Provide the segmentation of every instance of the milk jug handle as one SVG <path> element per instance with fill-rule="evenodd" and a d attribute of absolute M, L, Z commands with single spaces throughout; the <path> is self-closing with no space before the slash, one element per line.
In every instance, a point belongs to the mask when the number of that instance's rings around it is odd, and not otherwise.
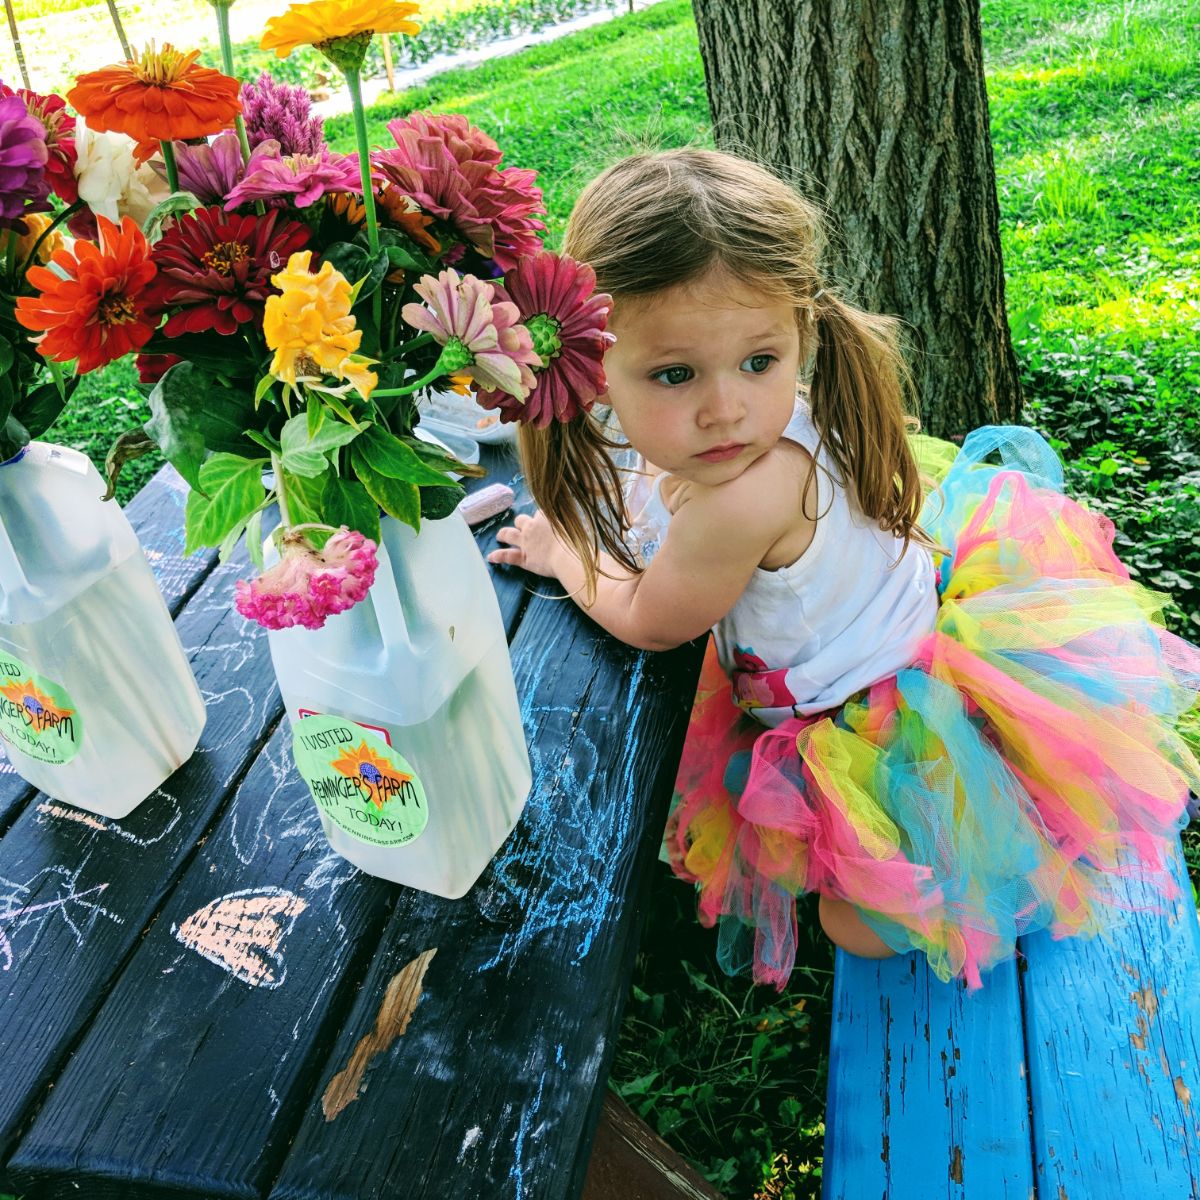
<path fill-rule="evenodd" d="M 381 538 L 377 548 L 378 565 L 376 575 L 369 593 L 384 644 L 408 646 L 412 643 L 387 549 Z"/>

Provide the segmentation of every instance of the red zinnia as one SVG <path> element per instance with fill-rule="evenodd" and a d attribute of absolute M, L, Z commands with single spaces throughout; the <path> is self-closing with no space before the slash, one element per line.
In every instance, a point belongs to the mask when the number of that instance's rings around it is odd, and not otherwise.
<path fill-rule="evenodd" d="M 0 97 L 16 95 L 25 103 L 29 115 L 41 123 L 45 131 L 45 139 L 49 157 L 44 167 L 45 176 L 54 192 L 69 205 L 79 199 L 75 170 L 77 157 L 74 138 L 75 118 L 68 113 L 64 99 L 56 94 L 42 95 L 26 89 L 12 89 L 0 81 Z"/>
<path fill-rule="evenodd" d="M 570 258 L 544 251 L 523 260 L 505 276 L 503 289 L 495 284 L 497 297 L 516 303 L 542 365 L 533 367 L 536 383 L 524 401 L 500 391 L 481 391 L 478 398 L 482 407 L 499 410 L 503 422 L 518 420 L 544 428 L 553 420 L 568 421 L 578 413 L 587 411 L 606 387 L 602 358 L 616 338 L 605 329 L 612 302 L 610 295 L 595 292 L 595 273 L 590 266 Z"/>
<path fill-rule="evenodd" d="M 40 332 L 42 336 L 34 339 L 42 356 L 64 363 L 78 358 L 78 372 L 86 373 L 143 347 L 154 331 L 156 321 L 145 312 L 145 292 L 156 271 L 147 241 L 134 219 L 126 216 L 119 227 L 103 216 L 97 216 L 100 244 L 77 240 L 71 250 L 59 250 L 50 261 L 59 271 L 37 266 L 28 268 L 27 282 L 40 294 L 17 299 L 16 318 L 24 328 Z"/>
<path fill-rule="evenodd" d="M 157 314 L 169 313 L 163 332 L 169 337 L 212 330 L 223 335 L 235 334 L 240 326 L 250 323 L 260 328 L 267 296 L 276 292 L 269 277 L 284 268 L 291 254 L 306 247 L 310 237 L 307 226 L 281 216 L 279 210 L 269 209 L 263 216 L 227 214 L 217 205 L 195 210 L 172 224 L 153 248 L 152 255 L 159 272 L 148 298 L 148 307 Z"/>

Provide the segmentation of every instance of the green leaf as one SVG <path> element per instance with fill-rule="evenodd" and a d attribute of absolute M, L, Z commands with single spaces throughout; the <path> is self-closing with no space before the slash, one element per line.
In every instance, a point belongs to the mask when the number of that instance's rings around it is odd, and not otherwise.
<path fill-rule="evenodd" d="M 420 527 L 420 491 L 416 484 L 387 476 L 375 470 L 366 458 L 363 450 L 356 443 L 351 452 L 354 471 L 373 500 L 390 515 L 416 529 Z"/>
<path fill-rule="evenodd" d="M 427 465 L 441 472 L 457 474 L 471 478 L 484 478 L 488 470 L 479 464 L 469 464 L 461 462 L 445 451 L 441 446 L 426 442 L 421 437 L 404 437 L 402 441 Z"/>
<path fill-rule="evenodd" d="M 32 440 L 27 429 L 11 414 L 6 419 L 0 439 L 0 461 L 13 457 Z"/>
<path fill-rule="evenodd" d="M 265 567 L 262 543 L 263 542 L 262 531 L 263 510 L 259 508 L 248 520 L 245 531 L 248 551 L 252 565 L 261 572 Z"/>
<path fill-rule="evenodd" d="M 332 474 L 325 488 L 323 521 L 334 526 L 347 526 L 378 542 L 380 536 L 379 505 L 361 484 Z"/>
<path fill-rule="evenodd" d="M 416 249 L 415 245 L 408 236 L 399 230 L 387 229 L 379 229 L 379 239 L 387 254 L 390 266 L 425 274 L 435 273 L 437 267 L 436 262 Z"/>
<path fill-rule="evenodd" d="M 307 403 L 307 432 L 310 439 L 315 437 L 325 418 L 326 410 L 317 397 L 310 394 Z"/>
<path fill-rule="evenodd" d="M 37 438 L 54 424 L 65 407 L 66 403 L 78 384 L 79 377 L 74 375 L 68 384 L 65 398 L 59 391 L 57 384 L 52 382 L 41 385 L 30 390 L 23 400 L 19 400 L 13 407 L 13 411 L 32 437 Z"/>
<path fill-rule="evenodd" d="M 368 249 L 353 243 L 339 242 L 328 246 L 322 253 L 322 260 L 330 262 L 356 289 L 355 304 L 373 294 L 381 285 L 389 269 L 387 253 L 382 250 L 373 257 Z"/>
<path fill-rule="evenodd" d="M 220 546 L 231 530 L 246 519 L 260 506 L 265 496 L 261 478 L 264 462 L 230 454 L 213 454 L 198 471 L 200 490 L 189 493 L 185 511 L 185 555 L 202 546 Z"/>
<path fill-rule="evenodd" d="M 152 243 L 158 240 L 162 233 L 162 227 L 167 219 L 183 215 L 201 206 L 198 198 L 188 191 L 179 191 L 171 194 L 153 208 L 143 224 L 143 230 L 148 241 Z"/>
<path fill-rule="evenodd" d="M 360 436 L 359 430 L 339 421 L 325 421 L 312 438 L 309 434 L 309 415 L 305 413 L 294 416 L 285 423 L 280 438 L 283 465 L 290 473 L 312 477 L 320 476 L 329 466 L 328 454 Z"/>
<path fill-rule="evenodd" d="M 5 339 L 0 339 L 0 377 L 5 376 L 12 367 L 15 360 L 15 350 L 11 342 Z"/>
<path fill-rule="evenodd" d="M 120 435 L 110 448 L 105 459 L 105 475 L 107 482 L 107 489 L 102 499 L 107 500 L 114 498 L 119 477 L 125 464 L 154 450 L 154 444 L 144 430 L 139 428 Z"/>
<path fill-rule="evenodd" d="M 355 444 L 356 463 L 360 456 L 375 473 L 403 482 L 434 487 L 447 485 L 452 482 L 445 473 L 427 464 L 411 446 L 378 426 L 373 426 Z"/>
<path fill-rule="evenodd" d="M 421 487 L 420 492 L 420 514 L 422 519 L 439 520 L 450 515 L 467 494 L 461 485 L 456 484 L 448 487 Z"/>
<path fill-rule="evenodd" d="M 259 379 L 254 391 L 254 408 L 257 410 L 262 400 L 270 391 L 276 381 L 274 376 L 268 373 Z"/>
<path fill-rule="evenodd" d="M 224 563 L 229 558 L 242 534 L 245 530 L 248 522 L 248 518 L 242 518 L 229 531 L 221 542 L 218 553 L 218 561 Z"/>
<path fill-rule="evenodd" d="M 326 523 L 325 508 L 325 495 L 329 482 L 333 475 L 332 469 L 326 463 L 326 470 L 318 477 L 309 477 L 294 475 L 284 472 L 281 483 L 277 480 L 277 486 L 283 487 L 287 505 L 289 523 L 293 524 L 314 523 Z"/>

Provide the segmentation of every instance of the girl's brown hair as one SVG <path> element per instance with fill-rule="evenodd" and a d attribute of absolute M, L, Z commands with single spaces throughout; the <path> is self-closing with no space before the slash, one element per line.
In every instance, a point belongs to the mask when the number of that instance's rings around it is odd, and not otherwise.
<path fill-rule="evenodd" d="M 801 340 L 801 362 L 811 362 L 809 402 L 821 443 L 865 515 L 904 541 L 926 541 L 917 524 L 923 492 L 906 433 L 917 421 L 907 413 L 913 382 L 901 349 L 901 324 L 896 318 L 865 312 L 838 296 L 819 268 L 827 243 L 819 210 L 776 175 L 749 160 L 718 151 L 687 149 L 631 155 L 606 169 L 583 190 L 569 218 L 563 250 L 594 267 L 598 290 L 613 294 L 615 306 L 697 281 L 716 270 L 762 290 L 765 302 L 793 305 Z M 623 538 L 629 527 L 618 471 L 609 453 L 618 447 L 590 414 L 569 423 L 519 430 L 522 463 L 533 497 L 559 535 L 576 551 L 586 567 L 588 599 L 594 596 L 597 552 L 605 551 L 633 574 L 640 569 Z"/>

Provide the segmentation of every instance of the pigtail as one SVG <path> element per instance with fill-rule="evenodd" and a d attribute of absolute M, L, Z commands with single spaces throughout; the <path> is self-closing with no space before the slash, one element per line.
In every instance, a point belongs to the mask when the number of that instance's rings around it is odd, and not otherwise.
<path fill-rule="evenodd" d="M 817 292 L 810 309 L 817 341 L 810 388 L 810 403 L 815 426 L 842 479 L 853 486 L 862 512 L 905 543 L 932 544 L 917 524 L 923 500 L 922 484 L 908 435 L 920 422 L 909 410 L 915 386 L 901 347 L 901 322 L 894 317 L 868 313 L 824 291 Z"/>
<path fill-rule="evenodd" d="M 533 499 L 546 516 L 555 532 L 570 546 L 582 562 L 585 573 L 585 600 L 589 604 L 595 599 L 599 569 L 596 555 L 606 551 L 630 574 L 638 574 L 642 569 L 624 539 L 630 528 L 620 473 L 612 454 L 627 447 L 607 436 L 598 420 L 588 412 L 568 422 L 553 422 L 544 429 L 522 424 L 518 437 L 521 464 Z"/>

